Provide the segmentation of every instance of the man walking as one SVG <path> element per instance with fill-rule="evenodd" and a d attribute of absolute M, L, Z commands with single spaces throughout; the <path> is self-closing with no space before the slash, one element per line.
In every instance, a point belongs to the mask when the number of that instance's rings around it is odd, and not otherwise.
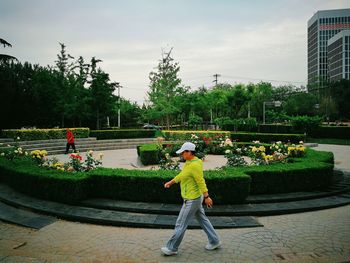
<path fill-rule="evenodd" d="M 167 243 L 166 246 L 161 248 L 162 253 L 169 256 L 178 254 L 178 248 L 184 236 L 186 230 L 191 219 L 195 217 L 198 221 L 201 227 L 207 235 L 209 243 L 204 247 L 208 250 L 213 250 L 218 248 L 221 246 L 221 242 L 216 232 L 211 223 L 205 214 L 202 204 L 204 198 L 204 202 L 210 209 L 213 205 L 213 202 L 209 195 L 203 175 L 203 162 L 195 156 L 195 144 L 186 141 L 176 153 L 182 155 L 186 162 L 182 170 L 175 178 L 164 184 L 164 188 L 169 188 L 174 184 L 180 182 L 181 194 L 184 201 L 175 225 L 174 233 Z"/>

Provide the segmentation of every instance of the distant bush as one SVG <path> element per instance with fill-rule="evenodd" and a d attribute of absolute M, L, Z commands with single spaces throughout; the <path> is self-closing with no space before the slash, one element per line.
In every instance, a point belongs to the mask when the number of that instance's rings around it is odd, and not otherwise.
<path fill-rule="evenodd" d="M 181 130 L 177 131 L 169 130 L 164 130 L 163 133 L 165 137 L 166 140 L 174 141 L 179 140 L 183 141 L 187 141 L 191 140 L 194 136 L 198 137 L 199 140 L 203 140 L 204 136 L 206 138 L 215 139 L 229 137 L 231 132 L 227 131 L 187 131 Z"/>
<path fill-rule="evenodd" d="M 327 138 L 346 139 L 350 139 L 350 127 L 335 127 L 325 126 L 321 126 L 316 129 L 311 131 L 308 135 L 314 138 Z"/>
<path fill-rule="evenodd" d="M 95 137 L 99 140 L 110 139 L 115 139 L 134 138 L 151 138 L 155 137 L 156 130 L 135 129 L 126 129 L 118 130 L 120 129 L 116 130 L 91 130 L 90 133 L 90 137 Z"/>
<path fill-rule="evenodd" d="M 320 126 L 322 122 L 322 118 L 317 116 L 312 117 L 306 116 L 299 116 L 297 117 L 291 117 L 291 123 L 294 129 L 302 131 L 307 133 L 307 134 L 311 133 L 316 130 Z"/>
<path fill-rule="evenodd" d="M 231 138 L 233 141 L 248 142 L 249 142 L 257 140 L 261 142 L 270 143 L 278 141 L 286 142 L 299 143 L 299 141 L 305 141 L 305 137 L 307 137 L 303 134 L 280 134 L 260 133 L 252 133 L 236 132 L 232 132 L 231 134 Z"/>
<path fill-rule="evenodd" d="M 245 118 L 235 119 L 231 119 L 228 117 L 221 117 L 223 118 L 219 118 L 215 119 L 215 123 L 223 130 L 230 131 L 257 131 L 258 124 L 255 118 Z"/>

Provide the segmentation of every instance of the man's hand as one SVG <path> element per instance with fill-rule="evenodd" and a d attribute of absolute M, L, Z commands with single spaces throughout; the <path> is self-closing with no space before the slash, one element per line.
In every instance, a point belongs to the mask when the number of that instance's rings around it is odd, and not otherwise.
<path fill-rule="evenodd" d="M 175 183 L 172 179 L 171 181 L 166 182 L 164 185 L 165 188 L 169 188 Z"/>
<path fill-rule="evenodd" d="M 213 202 L 211 198 L 209 197 L 208 197 L 204 199 L 204 202 L 208 208 L 212 208 L 213 204 Z"/>

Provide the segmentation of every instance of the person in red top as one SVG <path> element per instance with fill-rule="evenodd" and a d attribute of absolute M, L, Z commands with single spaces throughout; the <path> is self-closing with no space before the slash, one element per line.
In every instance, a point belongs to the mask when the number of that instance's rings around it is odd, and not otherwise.
<path fill-rule="evenodd" d="M 72 131 L 68 128 L 67 127 L 66 134 L 67 141 L 65 154 L 68 154 L 68 152 L 71 145 L 73 150 L 75 153 L 76 151 L 74 140 L 74 136 Z"/>

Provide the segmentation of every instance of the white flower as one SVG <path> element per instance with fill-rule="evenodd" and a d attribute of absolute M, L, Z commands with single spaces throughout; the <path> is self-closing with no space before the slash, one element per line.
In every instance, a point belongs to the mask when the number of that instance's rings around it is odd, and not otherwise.
<path fill-rule="evenodd" d="M 103 153 L 99 153 L 99 159 L 103 159 L 101 158 L 105 155 Z"/>
<path fill-rule="evenodd" d="M 93 150 L 89 150 L 88 153 L 90 155 L 94 154 L 93 153 Z"/>
<path fill-rule="evenodd" d="M 299 141 L 299 144 L 303 144 L 303 141 Z"/>
<path fill-rule="evenodd" d="M 231 151 L 230 150 L 226 150 L 225 153 L 225 154 L 229 154 Z"/>
<path fill-rule="evenodd" d="M 18 153 L 17 149 L 16 151 L 15 149 L 14 153 Z"/>
<path fill-rule="evenodd" d="M 5 153 L 1 153 L 1 156 L 5 156 Z"/>
<path fill-rule="evenodd" d="M 20 140 L 20 137 L 17 137 L 17 140 Z"/>

